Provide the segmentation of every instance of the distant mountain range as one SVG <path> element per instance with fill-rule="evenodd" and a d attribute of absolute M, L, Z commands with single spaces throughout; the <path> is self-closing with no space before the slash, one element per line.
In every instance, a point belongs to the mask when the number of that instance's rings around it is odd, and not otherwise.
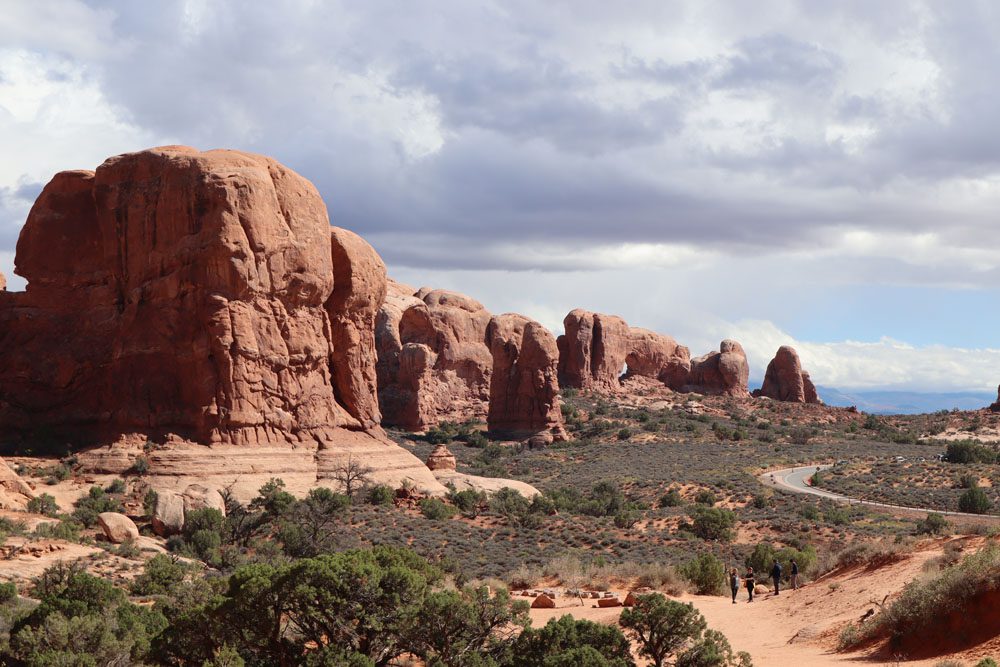
<path fill-rule="evenodd" d="M 961 410 L 975 410 L 989 405 L 997 399 L 996 393 L 971 391 L 946 393 L 867 390 L 844 390 L 819 386 L 817 390 L 820 397 L 827 405 L 842 407 L 855 406 L 862 411 L 877 414 L 911 414 L 926 413 L 957 408 Z"/>

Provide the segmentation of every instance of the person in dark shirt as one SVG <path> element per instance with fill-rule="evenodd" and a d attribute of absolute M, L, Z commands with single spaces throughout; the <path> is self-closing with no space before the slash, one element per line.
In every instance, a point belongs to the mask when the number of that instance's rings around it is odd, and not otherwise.
<path fill-rule="evenodd" d="M 748 602 L 752 602 L 755 585 L 755 581 L 753 568 L 749 566 L 747 573 L 745 577 L 745 585 L 748 592 Z"/>
<path fill-rule="evenodd" d="M 740 587 L 740 578 L 737 570 L 735 567 L 731 569 L 729 577 L 732 596 L 732 603 L 736 605 L 736 599 L 738 591 Z"/>
<path fill-rule="evenodd" d="M 793 590 L 797 590 L 798 567 L 796 562 L 793 558 L 790 562 L 790 583 Z"/>
<path fill-rule="evenodd" d="M 782 573 L 782 567 L 776 558 L 775 560 L 770 574 L 774 584 L 774 595 L 780 595 L 780 581 Z"/>

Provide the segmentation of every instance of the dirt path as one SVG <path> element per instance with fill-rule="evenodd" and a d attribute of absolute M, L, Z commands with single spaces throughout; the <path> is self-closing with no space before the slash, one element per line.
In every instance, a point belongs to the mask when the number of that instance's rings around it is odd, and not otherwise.
<path fill-rule="evenodd" d="M 692 603 L 705 617 L 710 628 L 721 631 L 729 640 L 735 651 L 749 651 L 757 667 L 784 666 L 804 667 L 855 664 L 883 665 L 887 660 L 856 653 L 843 654 L 835 651 L 838 633 L 845 622 L 858 619 L 878 601 L 901 591 L 905 584 L 920 576 L 925 562 L 941 553 L 942 543 L 936 543 L 912 554 L 901 561 L 875 569 L 855 568 L 822 578 L 795 591 L 783 591 L 777 598 L 768 592 L 757 595 L 753 603 L 746 603 L 746 592 L 742 589 L 735 605 L 726 597 L 686 595 L 676 599 Z M 583 607 L 574 598 L 557 598 L 557 609 L 531 611 L 533 625 L 537 626 L 568 613 L 576 617 L 606 623 L 616 623 L 621 610 L 593 608 L 589 599 Z M 993 646 L 984 646 L 962 654 L 961 658 L 973 662 L 988 655 Z M 929 660 L 905 662 L 916 667 L 932 667 L 948 655 Z"/>

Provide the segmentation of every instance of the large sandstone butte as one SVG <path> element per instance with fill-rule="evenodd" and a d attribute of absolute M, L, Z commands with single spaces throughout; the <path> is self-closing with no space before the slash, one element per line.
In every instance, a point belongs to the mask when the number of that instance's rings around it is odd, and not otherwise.
<path fill-rule="evenodd" d="M 540 435 L 549 439 L 566 439 L 558 398 L 557 366 L 559 353 L 553 337 L 542 325 L 520 315 L 506 314 L 495 317 L 473 298 L 446 290 L 423 288 L 416 290 L 390 280 L 386 299 L 379 312 L 375 328 L 379 397 L 384 423 L 417 432 L 447 421 L 486 420 L 488 428 L 502 437 L 522 438 Z"/>
<path fill-rule="evenodd" d="M 768 365 L 762 387 L 754 392 L 754 396 L 762 396 L 781 401 L 816 404 L 820 402 L 816 389 L 810 378 L 808 373 L 802 370 L 800 359 L 796 351 L 792 346 L 780 346 L 775 356 Z"/>
<path fill-rule="evenodd" d="M 105 445 L 80 457 L 94 471 L 120 472 L 141 455 L 148 456 L 150 481 L 155 486 L 183 488 L 193 481 L 233 487 L 238 495 L 250 495 L 269 477 L 282 477 L 293 491 L 334 482 L 338 471 L 351 458 L 373 468 L 380 482 L 410 484 L 436 494 L 444 490 L 420 461 L 383 436 L 375 393 L 374 319 L 386 291 L 385 267 L 373 249 L 351 232 L 330 228 L 326 207 L 310 182 L 270 158 L 241 152 L 170 146 L 110 158 L 94 171 L 59 172 L 44 189 L 32 209 L 17 244 L 15 271 L 28 281 L 26 292 L 0 292 L 0 436 L 7 442 L 51 442 L 79 447 Z"/>

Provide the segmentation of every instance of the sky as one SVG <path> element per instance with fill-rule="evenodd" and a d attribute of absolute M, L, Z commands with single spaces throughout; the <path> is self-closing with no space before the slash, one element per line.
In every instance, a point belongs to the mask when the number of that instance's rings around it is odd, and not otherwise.
<path fill-rule="evenodd" d="M 692 2 L 504 1 L 188 1 L 0 0 L 0 269 L 15 290 L 25 283 L 12 274 L 16 238 L 35 196 L 56 171 L 95 167 L 109 156 L 163 144 L 239 149 L 269 154 L 316 183 L 335 224 L 357 231 L 376 247 L 397 280 L 467 292 L 495 312 L 524 312 L 560 333 L 562 317 L 574 307 L 617 314 L 631 323 L 672 335 L 699 356 L 729 336 L 744 343 L 756 381 L 780 344 L 794 344 L 817 384 L 853 389 L 992 390 L 1000 383 L 1000 99 L 1000 4 L 990 1 Z"/>

